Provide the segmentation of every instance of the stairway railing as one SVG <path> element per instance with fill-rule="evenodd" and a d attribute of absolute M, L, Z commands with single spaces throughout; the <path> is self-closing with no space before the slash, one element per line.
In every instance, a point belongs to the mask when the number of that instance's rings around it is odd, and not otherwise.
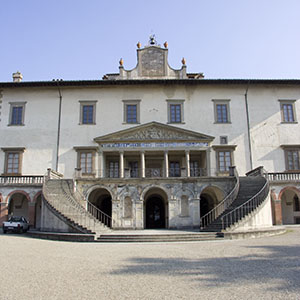
<path fill-rule="evenodd" d="M 48 177 L 43 186 L 43 193 L 45 197 L 47 202 L 56 210 L 65 217 L 68 218 L 80 226 L 92 231 L 96 232 L 97 227 L 104 225 L 96 218 L 90 213 L 72 196 L 67 192 L 63 186 L 63 181 L 60 181 L 60 187 L 66 200 L 67 201 L 61 201 L 58 199 L 56 199 L 52 196 L 51 198 L 51 190 L 47 187 Z"/>
<path fill-rule="evenodd" d="M 102 211 L 93 204 L 77 189 L 76 188 L 74 192 L 75 196 L 75 197 L 79 197 L 84 199 L 86 201 L 87 205 L 87 212 L 93 216 L 96 219 L 105 225 L 105 226 L 110 227 L 112 226 L 112 217 L 108 215 Z"/>
<path fill-rule="evenodd" d="M 206 214 L 200 218 L 200 228 L 202 229 L 206 227 L 210 224 L 228 208 L 236 198 L 239 190 L 239 177 L 236 168 L 233 168 L 234 176 L 236 180 L 235 186 L 232 190 L 219 204 Z"/>
<path fill-rule="evenodd" d="M 256 209 L 266 198 L 269 192 L 269 184 L 268 179 L 264 178 L 266 181 L 264 185 L 261 190 L 248 200 L 248 201 L 241 205 L 235 208 L 235 209 L 221 217 L 222 227 L 223 230 L 227 228 L 243 218 Z"/>
<path fill-rule="evenodd" d="M 64 202 L 60 201 L 52 196 L 51 197 L 51 192 L 48 188 L 47 185 L 47 181 L 49 180 L 45 180 L 43 187 L 43 192 L 44 198 L 47 204 L 47 205 L 51 207 L 53 212 L 61 219 L 61 218 L 70 225 L 70 226 L 75 228 L 82 232 L 85 232 L 84 226 L 87 229 L 94 229 L 92 225 L 93 224 L 89 224 L 89 228 L 87 227 L 87 223 L 79 212 L 75 210 L 73 206 L 69 205 Z M 76 222 L 76 224 L 72 224 L 70 216 L 73 216 L 72 220 Z M 73 219 L 76 217 L 76 220 Z M 78 226 L 75 225 L 78 224 Z"/>

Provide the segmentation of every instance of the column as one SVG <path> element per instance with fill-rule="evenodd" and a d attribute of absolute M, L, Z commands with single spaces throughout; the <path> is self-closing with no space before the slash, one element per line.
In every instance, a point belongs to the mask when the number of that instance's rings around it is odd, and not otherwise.
<path fill-rule="evenodd" d="M 97 170 L 98 168 L 96 176 L 102 178 L 106 177 L 104 176 L 105 172 L 104 160 L 104 156 L 103 151 L 98 151 L 98 159 Z"/>
<path fill-rule="evenodd" d="M 168 151 L 165 151 L 164 154 L 164 163 L 165 173 L 165 177 L 169 177 L 169 164 L 168 155 Z"/>
<path fill-rule="evenodd" d="M 205 175 L 210 176 L 211 174 L 210 159 L 210 155 L 211 151 L 209 147 L 206 151 L 206 164 L 207 174 Z"/>
<path fill-rule="evenodd" d="M 124 153 L 122 150 L 120 153 L 120 178 L 124 178 Z"/>
<path fill-rule="evenodd" d="M 190 152 L 188 151 L 185 152 L 186 160 L 186 173 L 187 177 L 190 177 Z"/>
<path fill-rule="evenodd" d="M 140 155 L 141 155 L 141 177 L 144 178 L 145 178 L 145 153 L 143 150 Z"/>

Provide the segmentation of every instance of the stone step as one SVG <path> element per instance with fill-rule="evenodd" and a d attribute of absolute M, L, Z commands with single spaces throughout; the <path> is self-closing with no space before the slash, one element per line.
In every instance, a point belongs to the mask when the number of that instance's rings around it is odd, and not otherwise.
<path fill-rule="evenodd" d="M 200 231 L 208 231 L 206 232 L 214 231 L 218 231 L 222 229 L 222 223 L 221 218 L 231 211 L 247 202 L 249 200 L 261 190 L 265 183 L 265 179 L 262 177 L 240 177 L 240 186 L 238 194 L 236 198 L 230 206 L 215 220 L 210 224 Z M 232 223 L 231 225 L 237 222 L 243 218 L 246 214 L 244 211 L 240 213 L 239 218 L 237 215 L 232 218 Z"/>
<path fill-rule="evenodd" d="M 143 242 L 172 242 L 195 241 L 201 241 L 216 240 L 224 238 L 224 234 L 219 232 L 214 233 L 204 233 L 182 234 L 125 234 L 121 235 L 115 234 L 104 234 L 97 238 L 97 242 L 108 243 L 108 242 L 112 243 Z"/>
<path fill-rule="evenodd" d="M 59 180 L 51 180 L 47 181 L 46 189 L 48 191 L 46 199 L 56 212 L 62 215 L 66 220 L 68 222 L 80 230 L 90 233 L 95 231 L 99 234 L 112 230 L 100 222 L 96 222 L 96 224 L 91 226 L 91 228 L 85 228 L 90 224 L 94 224 L 94 219 L 81 205 L 73 195 L 73 184 L 72 180 L 61 179 Z"/>

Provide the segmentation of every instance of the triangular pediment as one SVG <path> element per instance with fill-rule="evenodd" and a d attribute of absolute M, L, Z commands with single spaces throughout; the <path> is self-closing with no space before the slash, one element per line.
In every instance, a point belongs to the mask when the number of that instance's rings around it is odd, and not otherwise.
<path fill-rule="evenodd" d="M 164 124 L 156 122 L 151 122 L 146 124 L 140 125 L 135 127 L 112 133 L 107 135 L 97 137 L 93 140 L 98 143 L 117 142 L 161 142 L 165 141 L 172 142 L 200 142 L 211 143 L 214 137 L 200 133 Z"/>

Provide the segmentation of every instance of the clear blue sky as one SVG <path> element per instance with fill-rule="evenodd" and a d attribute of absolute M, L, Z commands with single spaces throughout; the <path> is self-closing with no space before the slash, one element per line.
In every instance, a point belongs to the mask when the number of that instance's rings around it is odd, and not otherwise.
<path fill-rule="evenodd" d="M 18 70 L 22 72 L 25 81 L 51 80 L 56 77 L 66 80 L 101 79 L 104 74 L 118 72 L 118 60 L 123 57 L 125 70 L 136 66 L 136 45 L 138 41 L 146 46 L 150 34 L 154 33 L 159 44 L 169 41 L 169 62 L 171 67 L 180 69 L 182 56 L 186 58 L 187 72 L 204 72 L 206 78 L 300 78 L 300 0 L 115 0 L 4 0 L 0 0 L 0 81 L 11 81 L 12 73 Z"/>

